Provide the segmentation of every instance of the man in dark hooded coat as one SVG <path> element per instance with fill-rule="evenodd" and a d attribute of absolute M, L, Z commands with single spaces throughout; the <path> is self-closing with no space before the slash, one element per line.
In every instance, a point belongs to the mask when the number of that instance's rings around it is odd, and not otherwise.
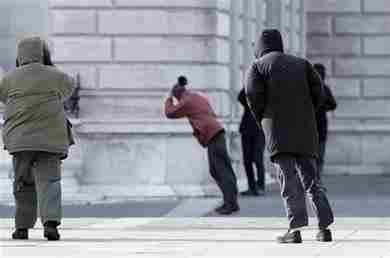
<path fill-rule="evenodd" d="M 317 216 L 319 229 L 316 240 L 323 241 L 332 241 L 332 236 L 328 226 L 334 222 L 333 213 L 326 195 L 319 185 L 317 176 L 318 142 L 318 134 L 316 126 L 315 112 L 323 103 L 323 85 L 322 81 L 312 66 L 307 60 L 283 53 L 283 44 L 281 35 L 278 30 L 264 30 L 256 44 L 256 58 L 247 71 L 245 78 L 245 85 L 248 102 L 257 122 L 261 124 L 266 136 L 267 148 L 271 155 L 271 159 L 278 171 L 281 188 L 281 192 L 289 222 L 289 228 L 287 233 L 277 239 L 279 243 L 298 243 L 302 242 L 299 229 L 308 225 L 308 218 L 305 200 L 305 193 L 309 196 Z"/>
<path fill-rule="evenodd" d="M 28 229 L 33 228 L 39 213 L 44 229 L 44 236 L 49 240 L 59 240 L 60 236 L 57 229 L 61 222 L 62 213 L 61 198 L 61 161 L 67 157 L 69 148 L 73 141 L 72 133 L 66 118 L 63 106 L 63 102 L 70 97 L 74 88 L 73 79 L 53 66 L 50 60 L 50 54 L 47 44 L 39 38 L 28 38 L 20 42 L 18 46 L 17 69 L 5 75 L 0 84 L 0 101 L 5 104 L 3 135 L 4 147 L 13 157 L 13 163 L 15 178 L 13 188 L 16 206 L 15 223 L 16 230 L 12 235 L 12 239 L 28 239 Z"/>

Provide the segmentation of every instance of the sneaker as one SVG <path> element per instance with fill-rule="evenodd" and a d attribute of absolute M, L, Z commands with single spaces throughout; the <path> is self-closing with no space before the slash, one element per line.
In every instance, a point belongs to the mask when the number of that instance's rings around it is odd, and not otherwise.
<path fill-rule="evenodd" d="M 328 229 L 323 229 L 319 231 L 316 236 L 316 240 L 322 242 L 331 242 L 332 240 L 332 234 L 330 230 Z"/>
<path fill-rule="evenodd" d="M 236 205 L 224 205 L 226 206 L 222 208 L 217 211 L 218 214 L 223 215 L 230 215 L 236 212 L 240 211 L 240 208 L 238 204 L 234 204 Z"/>
<path fill-rule="evenodd" d="M 28 238 L 28 229 L 24 229 L 20 228 L 14 231 L 12 235 L 12 239 L 19 240 L 27 240 Z"/>
<path fill-rule="evenodd" d="M 60 235 L 57 228 L 58 223 L 56 222 L 49 221 L 45 223 L 44 228 L 44 237 L 47 238 L 48 241 L 56 241 L 60 239 Z"/>
<path fill-rule="evenodd" d="M 284 235 L 277 237 L 277 242 L 280 243 L 286 243 L 290 244 L 295 243 L 302 243 L 302 240 L 300 231 L 295 231 L 291 232 L 289 229 Z"/>
<path fill-rule="evenodd" d="M 252 190 L 250 189 L 246 191 L 240 193 L 241 196 L 259 196 L 259 194 L 257 190 Z"/>

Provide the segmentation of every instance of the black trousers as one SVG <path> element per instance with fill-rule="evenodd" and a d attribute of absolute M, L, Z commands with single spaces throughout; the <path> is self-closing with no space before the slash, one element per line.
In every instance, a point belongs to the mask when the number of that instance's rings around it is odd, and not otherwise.
<path fill-rule="evenodd" d="M 259 189 L 261 190 L 265 190 L 265 174 L 264 161 L 265 139 L 264 134 L 260 134 L 254 135 L 242 133 L 241 135 L 242 149 L 243 154 L 244 166 L 246 173 L 248 184 L 248 188 L 251 190 L 255 190 Z M 256 183 L 254 169 L 253 165 L 257 166 L 256 167 L 257 173 L 257 181 Z"/>
<path fill-rule="evenodd" d="M 208 146 L 208 151 L 209 167 L 211 176 L 215 180 L 223 195 L 224 203 L 227 205 L 237 205 L 237 197 L 238 193 L 236 176 L 233 170 L 230 157 L 229 156 L 226 145 L 225 133 L 221 132 L 214 137 L 211 141 Z"/>
<path fill-rule="evenodd" d="M 319 144 L 319 151 L 318 168 L 318 175 L 320 182 L 321 180 L 321 179 L 323 171 L 325 159 L 326 145 L 326 141 L 320 141 Z"/>
<path fill-rule="evenodd" d="M 289 222 L 289 228 L 293 229 L 309 225 L 308 224 L 308 217 L 306 203 L 306 195 L 308 196 L 318 219 L 319 227 L 321 229 L 327 228 L 334 220 L 333 213 L 326 195 L 322 188 L 319 184 L 317 174 L 317 162 L 314 158 L 299 156 L 295 156 L 288 154 L 280 154 L 274 158 L 274 164 L 278 170 L 281 189 L 281 193 Z"/>

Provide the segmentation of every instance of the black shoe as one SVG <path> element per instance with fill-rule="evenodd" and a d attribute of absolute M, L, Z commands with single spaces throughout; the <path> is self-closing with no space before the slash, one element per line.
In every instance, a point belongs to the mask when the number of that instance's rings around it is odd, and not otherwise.
<path fill-rule="evenodd" d="M 230 215 L 236 212 L 240 211 L 239 205 L 237 204 L 233 205 L 224 205 L 226 206 L 222 208 L 217 211 L 220 215 Z"/>
<path fill-rule="evenodd" d="M 300 231 L 296 231 L 290 232 L 292 231 L 287 231 L 287 233 L 286 233 L 282 236 L 277 237 L 277 242 L 280 243 L 290 243 L 288 244 L 297 243 L 302 243 L 302 240 Z"/>
<path fill-rule="evenodd" d="M 12 235 L 12 239 L 19 240 L 27 240 L 28 238 L 28 229 L 24 229 L 20 228 L 14 231 Z"/>
<path fill-rule="evenodd" d="M 257 181 L 256 184 L 259 190 L 263 190 L 263 192 L 265 188 L 263 183 L 259 181 Z"/>
<path fill-rule="evenodd" d="M 331 242 L 332 240 L 332 234 L 330 230 L 328 229 L 323 229 L 319 231 L 316 236 L 316 240 L 322 242 Z"/>
<path fill-rule="evenodd" d="M 267 193 L 264 192 L 266 191 L 262 189 L 258 189 L 258 194 L 259 196 L 263 196 Z"/>
<path fill-rule="evenodd" d="M 57 228 L 58 224 L 57 222 L 55 222 L 49 221 L 45 223 L 44 228 L 44 237 L 47 238 L 48 241 L 56 241 L 60 239 L 60 235 Z"/>
<path fill-rule="evenodd" d="M 259 192 L 256 190 L 252 190 L 250 189 L 246 191 L 240 193 L 241 196 L 259 196 Z"/>
<path fill-rule="evenodd" d="M 226 205 L 225 203 L 216 208 L 215 209 L 214 211 L 218 213 L 219 213 L 220 210 L 225 209 Z"/>

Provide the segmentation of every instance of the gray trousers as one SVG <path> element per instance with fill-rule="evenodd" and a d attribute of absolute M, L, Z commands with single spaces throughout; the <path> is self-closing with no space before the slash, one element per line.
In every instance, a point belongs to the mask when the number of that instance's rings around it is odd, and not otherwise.
<path fill-rule="evenodd" d="M 306 195 L 308 196 L 317 217 L 320 229 L 324 229 L 334 222 L 333 213 L 326 195 L 325 193 L 319 185 L 317 175 L 317 163 L 315 159 L 309 157 L 295 156 L 287 154 L 280 154 L 274 158 L 274 164 L 278 170 L 281 189 L 281 194 L 289 221 L 289 228 L 292 229 L 303 227 L 308 225 L 308 218 L 306 202 Z"/>
<path fill-rule="evenodd" d="M 223 195 L 224 203 L 227 205 L 237 205 L 237 197 L 238 193 L 236 176 L 233 170 L 230 158 L 227 149 L 226 144 L 225 133 L 221 132 L 212 139 L 208 146 L 208 157 L 209 161 L 210 173 L 214 180 L 215 180 Z"/>
<path fill-rule="evenodd" d="M 14 180 L 13 189 L 16 204 L 15 225 L 16 228 L 33 228 L 37 220 L 37 213 L 39 212 L 42 224 L 48 221 L 57 222 L 58 226 L 60 224 L 62 215 L 61 196 L 61 162 L 59 154 L 34 151 L 21 152 L 13 153 Z"/>

